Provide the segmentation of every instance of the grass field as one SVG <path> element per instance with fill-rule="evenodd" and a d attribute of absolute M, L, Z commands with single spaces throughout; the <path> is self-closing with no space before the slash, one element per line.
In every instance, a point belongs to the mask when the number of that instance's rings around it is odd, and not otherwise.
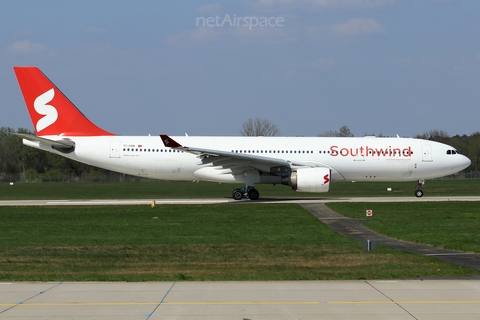
<path fill-rule="evenodd" d="M 17 183 L 12 186 L 8 183 L 0 183 L 0 200 L 31 199 L 108 199 L 125 198 L 146 199 L 169 198 L 231 198 L 232 191 L 241 185 L 202 182 L 198 183 L 188 182 L 175 182 L 151 180 L 143 180 L 139 182 L 95 183 Z M 416 182 L 399 182 L 395 183 L 379 182 L 343 182 L 341 183 L 332 183 L 330 192 L 317 194 L 295 192 L 289 187 L 281 185 L 274 186 L 268 185 L 256 185 L 262 199 L 268 198 L 327 197 L 378 196 L 400 196 L 413 197 Z M 428 180 L 424 188 L 425 196 L 453 196 L 480 195 L 480 180 Z M 392 192 L 386 192 L 387 188 L 392 188 Z"/>
<path fill-rule="evenodd" d="M 295 204 L 262 204 L 255 203 L 246 205 L 229 204 L 215 205 L 163 205 L 152 208 L 145 206 L 99 207 L 2 207 L 0 214 L 0 281 L 20 280 L 55 281 L 91 280 L 136 281 L 169 280 L 269 280 L 292 279 L 359 279 L 473 275 L 479 271 L 446 264 L 437 260 L 391 250 L 380 246 L 374 252 L 364 252 L 362 243 L 341 236 Z"/>
<path fill-rule="evenodd" d="M 444 248 L 470 252 L 480 253 L 480 235 L 479 231 L 480 221 L 480 202 L 406 202 L 404 203 L 329 203 L 328 206 L 335 211 L 349 217 L 364 220 L 364 225 L 377 232 L 391 237 L 418 243 L 422 243 Z M 373 209 L 373 217 L 366 218 L 366 209 Z"/>
<path fill-rule="evenodd" d="M 93 280 L 143 281 L 162 280 L 268 280 L 291 279 L 362 279 L 473 275 L 478 271 L 451 265 L 432 259 L 396 251 L 380 246 L 373 252 L 364 252 L 362 243 L 342 237 L 295 204 L 266 204 L 247 202 L 245 206 L 237 203 L 218 205 L 163 205 L 152 208 L 147 206 L 97 207 L 0 207 L 0 281 L 38 280 L 42 281 Z M 460 250 L 478 252 L 480 240 L 478 235 L 479 203 L 460 202 L 442 203 L 331 203 L 330 207 L 343 214 L 366 221 L 365 209 L 374 209 L 374 216 L 365 222 L 367 226 L 381 233 L 398 238 Z M 140 198 L 145 199 L 168 198 L 230 198 L 234 185 L 204 183 L 148 181 L 117 183 L 20 183 L 11 186 L 7 183 L 0 184 L 0 199 L 85 199 Z M 402 196 L 413 197 L 414 183 L 350 183 L 332 184 L 332 192 L 325 194 L 296 193 L 286 186 L 257 186 L 263 198 L 374 196 Z M 445 195 L 479 195 L 480 180 L 432 180 L 425 187 L 426 196 Z M 386 192 L 387 187 L 393 188 L 393 192 Z"/>

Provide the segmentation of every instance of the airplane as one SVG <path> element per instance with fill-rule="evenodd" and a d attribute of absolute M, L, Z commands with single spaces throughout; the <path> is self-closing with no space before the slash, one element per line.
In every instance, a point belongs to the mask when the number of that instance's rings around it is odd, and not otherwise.
<path fill-rule="evenodd" d="M 472 161 L 451 146 L 433 141 L 409 138 L 350 137 L 283 137 L 181 136 L 171 137 L 165 134 L 157 136 L 120 136 L 107 131 L 92 123 L 37 67 L 18 66 L 13 68 L 33 124 L 35 135 L 16 133 L 21 137 L 24 145 L 49 152 L 93 166 L 130 175 L 161 180 L 204 181 L 238 184 L 243 186 L 233 190 L 232 197 L 236 200 L 244 199 L 257 200 L 260 195 L 254 184 L 280 184 L 289 186 L 295 191 L 316 193 L 329 192 L 331 182 L 352 181 L 417 181 L 414 196 L 423 197 L 423 188 L 425 180 L 454 174 L 468 167 Z"/>

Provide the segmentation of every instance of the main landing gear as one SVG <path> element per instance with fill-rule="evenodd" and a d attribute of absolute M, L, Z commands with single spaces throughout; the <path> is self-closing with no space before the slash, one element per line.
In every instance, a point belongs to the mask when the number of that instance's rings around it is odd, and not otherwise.
<path fill-rule="evenodd" d="M 414 195 L 418 198 L 422 197 L 424 193 L 422 189 L 425 183 L 425 180 L 421 179 L 423 180 L 418 180 L 418 183 L 416 189 L 414 193 Z"/>
<path fill-rule="evenodd" d="M 251 200 L 256 200 L 259 198 L 259 194 L 258 190 L 253 187 L 248 187 L 246 188 L 239 188 L 234 190 L 232 194 L 233 199 L 238 200 L 240 200 L 244 198 L 248 198 Z"/>

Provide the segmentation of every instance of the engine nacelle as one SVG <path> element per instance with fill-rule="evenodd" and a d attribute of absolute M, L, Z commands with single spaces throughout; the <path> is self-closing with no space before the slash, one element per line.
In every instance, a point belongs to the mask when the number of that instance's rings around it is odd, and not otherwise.
<path fill-rule="evenodd" d="M 282 184 L 288 185 L 297 191 L 304 192 L 310 192 L 315 193 L 328 192 L 330 184 L 331 176 L 331 170 L 327 168 L 301 168 L 291 173 L 291 175 L 287 177 L 282 180 Z"/>

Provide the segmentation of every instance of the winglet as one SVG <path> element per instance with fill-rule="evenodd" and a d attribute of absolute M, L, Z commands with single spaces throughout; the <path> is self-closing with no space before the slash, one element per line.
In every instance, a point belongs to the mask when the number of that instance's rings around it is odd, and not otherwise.
<path fill-rule="evenodd" d="M 165 147 L 176 148 L 180 148 L 183 146 L 171 138 L 167 135 L 165 134 L 161 134 L 160 136 L 165 146 Z"/>

